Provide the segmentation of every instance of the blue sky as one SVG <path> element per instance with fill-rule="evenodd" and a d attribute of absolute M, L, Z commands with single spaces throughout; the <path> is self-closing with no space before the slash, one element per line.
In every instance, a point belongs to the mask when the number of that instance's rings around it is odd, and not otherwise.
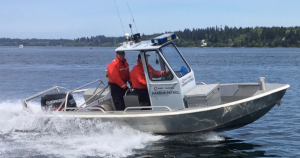
<path fill-rule="evenodd" d="M 123 36 L 124 32 L 120 20 L 115 4 L 116 1 L 119 11 L 125 32 L 131 32 L 128 26 L 130 23 L 134 26 L 130 12 L 126 3 L 128 3 L 136 25 L 133 29 L 133 34 L 137 31 L 142 34 L 162 33 L 166 31 L 174 31 L 197 28 L 216 27 L 214 26 L 223 27 L 226 25 L 230 27 L 246 27 L 265 26 L 269 27 L 276 26 L 300 26 L 300 0 L 294 0 L 216 0 L 143 0 L 81 0 L 4 0 L 0 0 L 0 38 L 22 38 L 57 39 L 61 38 L 68 39 L 72 39 L 80 37 L 87 37 L 99 35 L 112 36 Z"/>

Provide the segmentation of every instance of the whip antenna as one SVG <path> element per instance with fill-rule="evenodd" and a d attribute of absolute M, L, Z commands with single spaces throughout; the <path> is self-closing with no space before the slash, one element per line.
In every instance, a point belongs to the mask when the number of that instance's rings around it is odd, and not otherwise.
<path fill-rule="evenodd" d="M 121 19 L 117 5 L 115 0 L 114 0 L 115 2 L 115 3 L 118 13 L 121 24 L 123 31 L 124 35 L 125 33 L 125 32 Z"/>
<path fill-rule="evenodd" d="M 137 33 L 138 33 L 136 25 L 133 17 L 129 6 L 127 2 L 126 2 L 130 12 L 132 19 L 136 29 Z"/>

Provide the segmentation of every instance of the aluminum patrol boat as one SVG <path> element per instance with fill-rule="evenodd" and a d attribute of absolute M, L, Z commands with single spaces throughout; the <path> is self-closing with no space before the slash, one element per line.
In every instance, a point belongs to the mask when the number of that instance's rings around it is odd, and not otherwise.
<path fill-rule="evenodd" d="M 150 100 L 150 106 L 146 106 L 139 102 L 138 96 L 134 89 L 129 89 L 124 96 L 125 107 L 125 111 L 116 111 L 113 103 L 111 99 L 110 87 L 101 80 L 96 80 L 73 90 L 69 90 L 62 87 L 56 86 L 27 98 L 22 101 L 23 107 L 26 111 L 33 113 L 28 104 L 34 98 L 41 97 L 41 105 L 48 116 L 72 117 L 86 119 L 99 119 L 104 122 L 113 122 L 120 125 L 124 125 L 141 131 L 162 134 L 169 134 L 199 132 L 204 131 L 219 131 L 235 129 L 251 123 L 263 116 L 275 106 L 281 104 L 281 100 L 289 86 L 289 84 L 265 83 L 265 77 L 259 77 L 257 82 L 251 83 L 226 83 L 206 84 L 202 82 L 197 83 L 192 69 L 179 50 L 175 43 L 177 37 L 174 33 L 170 33 L 159 36 L 148 41 L 141 41 L 139 34 L 132 35 L 132 37 L 127 36 L 127 41 L 114 50 L 116 51 L 135 52 L 141 55 L 143 67 L 146 79 Z M 145 57 L 150 55 L 148 62 L 154 69 L 162 71 L 170 70 L 161 77 L 150 79 Z M 85 100 L 81 105 L 77 104 L 72 95 L 76 93 L 82 94 Z M 98 83 L 94 88 L 87 88 L 85 87 Z"/>

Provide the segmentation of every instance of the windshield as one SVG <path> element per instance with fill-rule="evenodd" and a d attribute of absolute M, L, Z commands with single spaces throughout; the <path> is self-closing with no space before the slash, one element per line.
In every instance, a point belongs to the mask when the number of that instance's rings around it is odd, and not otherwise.
<path fill-rule="evenodd" d="M 173 44 L 169 44 L 159 49 L 177 76 L 178 77 L 180 78 L 191 71 L 190 68 L 184 60 L 181 55 L 178 51 Z"/>

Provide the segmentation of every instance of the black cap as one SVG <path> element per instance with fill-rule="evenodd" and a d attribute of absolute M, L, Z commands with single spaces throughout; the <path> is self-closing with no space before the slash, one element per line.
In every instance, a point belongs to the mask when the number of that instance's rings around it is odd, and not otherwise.
<path fill-rule="evenodd" d="M 125 54 L 125 52 L 123 51 L 118 51 L 115 53 L 120 54 Z"/>
<path fill-rule="evenodd" d="M 138 58 L 139 60 L 141 57 L 139 53 Z M 147 56 L 151 56 L 149 54 L 145 54 Z"/>

